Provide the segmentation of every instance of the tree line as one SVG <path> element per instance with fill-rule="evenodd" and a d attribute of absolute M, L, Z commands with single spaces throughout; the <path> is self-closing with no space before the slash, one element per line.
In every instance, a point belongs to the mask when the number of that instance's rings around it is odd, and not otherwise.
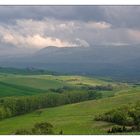
<path fill-rule="evenodd" d="M 93 86 L 85 85 L 87 86 L 82 86 L 82 89 L 91 90 L 95 90 L 102 91 L 100 90 L 108 91 L 112 91 L 113 90 L 113 86 L 109 84 L 107 85 L 99 85 Z"/>
<path fill-rule="evenodd" d="M 99 92 L 93 91 L 84 91 L 80 90 L 82 91 L 75 91 L 67 92 L 59 94 L 55 93 L 49 93 L 38 95 L 31 96 L 13 97 L 9 97 L 1 98 L 0 101 L 0 119 L 2 119 L 19 115 L 23 114 L 39 109 L 43 108 L 59 106 L 61 105 L 74 103 L 82 101 L 94 99 L 101 98 L 102 96 L 103 95 Z"/>

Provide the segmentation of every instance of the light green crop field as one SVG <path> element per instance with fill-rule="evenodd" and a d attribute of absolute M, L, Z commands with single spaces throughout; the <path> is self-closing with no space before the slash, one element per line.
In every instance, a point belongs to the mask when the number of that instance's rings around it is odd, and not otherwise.
<path fill-rule="evenodd" d="M 27 76 L 23 75 L 5 74 L 0 74 L 0 97 L 11 96 L 18 96 L 33 95 L 37 94 L 46 93 L 48 89 L 55 88 L 59 88 L 69 84 L 62 81 L 49 78 L 49 77 L 51 76 L 44 76 L 44 77 L 36 78 L 36 76 Z"/>
<path fill-rule="evenodd" d="M 98 114 L 103 113 L 109 110 L 120 106 L 125 104 L 129 104 L 135 102 L 140 101 L 140 92 L 136 92 L 138 93 L 117 95 L 114 97 L 107 98 L 96 100 L 87 101 L 79 103 L 66 105 L 52 108 L 44 109 L 41 110 L 43 111 L 41 115 L 37 115 L 37 114 L 38 113 L 34 112 L 28 114 L 15 117 L 7 119 L 0 121 L 0 134 L 13 134 L 17 129 L 26 128 L 26 129 L 30 128 L 37 122 L 47 121 L 53 124 L 56 134 L 58 134 L 60 130 L 63 130 L 64 135 L 65 134 L 106 134 L 106 130 L 115 124 L 113 124 L 105 122 L 102 122 L 94 121 L 94 117 Z"/>
<path fill-rule="evenodd" d="M 4 97 L 8 96 L 6 97 L 13 96 L 24 96 L 29 95 L 27 96 L 32 95 L 38 94 L 45 93 L 47 92 L 44 90 L 39 89 L 35 88 L 30 88 L 26 86 L 22 86 L 13 84 L 3 83 L 5 82 L 0 82 L 0 97 Z"/>
<path fill-rule="evenodd" d="M 34 78 L 36 77 L 33 76 L 31 77 L 19 75 L 15 76 L 7 75 L 6 77 L 0 78 L 0 81 L 6 82 L 7 83 L 19 85 L 26 86 L 34 88 L 43 89 L 56 88 L 64 86 L 66 84 L 63 82 L 52 79 Z"/>

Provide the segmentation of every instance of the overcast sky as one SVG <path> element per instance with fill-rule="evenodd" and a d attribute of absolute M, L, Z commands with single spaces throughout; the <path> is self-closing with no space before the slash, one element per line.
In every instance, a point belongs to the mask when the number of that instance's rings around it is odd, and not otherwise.
<path fill-rule="evenodd" d="M 131 44 L 140 44 L 140 6 L 0 6 L 0 43 L 4 46 L 9 45 L 17 47 L 25 47 L 36 48 L 40 49 L 48 46 L 67 47 L 77 47 L 81 46 L 86 47 L 92 46 L 96 44 L 108 45 L 109 44 L 117 46 Z"/>

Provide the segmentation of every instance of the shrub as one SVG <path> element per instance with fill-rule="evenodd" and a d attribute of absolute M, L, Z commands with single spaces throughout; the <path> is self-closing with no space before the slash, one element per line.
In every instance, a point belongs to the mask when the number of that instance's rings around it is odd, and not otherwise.
<path fill-rule="evenodd" d="M 31 135 L 33 133 L 31 131 L 24 129 L 20 129 L 16 131 L 15 135 Z"/>
<path fill-rule="evenodd" d="M 54 134 L 53 129 L 53 128 L 52 124 L 45 122 L 41 122 L 43 123 L 36 123 L 34 126 L 34 128 L 32 128 L 32 134 L 41 135 L 45 135 L 48 134 L 46 135 Z"/>
<path fill-rule="evenodd" d="M 40 123 L 36 123 L 33 128 L 29 130 L 25 129 L 19 129 L 14 133 L 17 135 L 49 135 L 54 134 L 53 129 L 53 125 L 47 122 L 42 122 Z"/>
<path fill-rule="evenodd" d="M 111 133 L 115 133 L 128 132 L 130 130 L 124 126 L 114 126 L 106 132 Z"/>

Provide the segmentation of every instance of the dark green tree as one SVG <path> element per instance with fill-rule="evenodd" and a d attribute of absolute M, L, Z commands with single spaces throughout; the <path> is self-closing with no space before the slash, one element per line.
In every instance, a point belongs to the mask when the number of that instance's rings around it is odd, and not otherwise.
<path fill-rule="evenodd" d="M 43 123 L 37 123 L 35 124 L 33 129 L 32 130 L 32 134 L 41 135 L 49 135 L 54 134 L 53 129 L 53 125 L 49 123 L 45 122 L 41 122 Z"/>

